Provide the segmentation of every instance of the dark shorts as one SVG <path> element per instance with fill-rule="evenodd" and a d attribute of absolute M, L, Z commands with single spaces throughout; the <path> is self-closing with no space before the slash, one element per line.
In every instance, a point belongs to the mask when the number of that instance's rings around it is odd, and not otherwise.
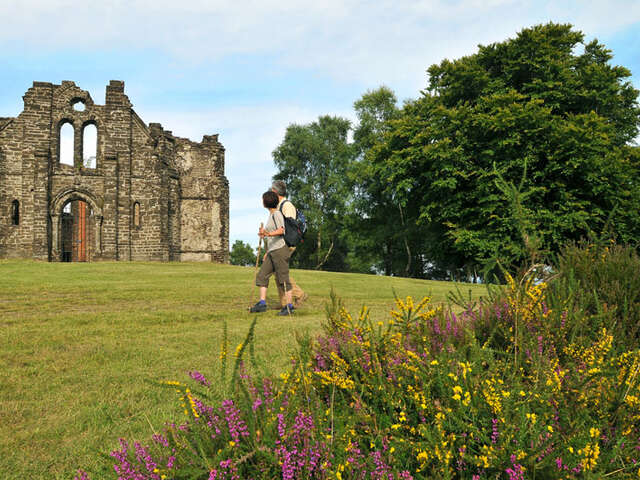
<path fill-rule="evenodd" d="M 256 277 L 256 286 L 268 287 L 270 277 L 275 273 L 277 284 L 280 286 L 285 285 L 285 291 L 291 290 L 291 284 L 289 278 L 289 261 L 291 254 L 289 247 L 285 246 L 284 247 L 268 252 L 264 261 Z"/>

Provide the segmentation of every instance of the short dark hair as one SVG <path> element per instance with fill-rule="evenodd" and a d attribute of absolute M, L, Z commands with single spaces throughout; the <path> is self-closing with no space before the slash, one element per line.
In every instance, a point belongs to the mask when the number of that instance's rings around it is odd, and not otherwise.
<path fill-rule="evenodd" d="M 285 182 L 281 180 L 276 180 L 272 182 L 272 189 L 280 196 L 286 197 L 287 191 Z"/>
<path fill-rule="evenodd" d="M 270 191 L 265 192 L 262 196 L 264 208 L 276 208 L 279 202 L 279 200 L 278 195 L 274 192 L 270 190 Z"/>

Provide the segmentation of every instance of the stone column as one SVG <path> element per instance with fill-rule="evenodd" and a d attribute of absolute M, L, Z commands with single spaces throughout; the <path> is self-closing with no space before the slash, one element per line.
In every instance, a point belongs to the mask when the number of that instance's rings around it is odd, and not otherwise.
<path fill-rule="evenodd" d="M 35 153 L 32 194 L 33 198 L 33 258 L 41 260 L 47 260 L 49 256 L 49 250 L 48 246 L 49 242 L 48 213 L 48 188 L 49 164 L 50 158 L 48 149 L 37 149 Z"/>
<path fill-rule="evenodd" d="M 51 211 L 51 251 L 51 261 L 60 261 L 61 256 L 60 249 L 60 217 L 59 212 L 55 211 Z"/>

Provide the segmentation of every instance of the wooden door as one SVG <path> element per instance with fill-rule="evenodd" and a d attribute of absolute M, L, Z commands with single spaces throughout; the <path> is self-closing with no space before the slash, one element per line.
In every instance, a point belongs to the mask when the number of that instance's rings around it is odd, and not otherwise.
<path fill-rule="evenodd" d="M 61 261 L 83 262 L 90 261 L 90 256 L 91 252 L 90 245 L 90 236 L 92 221 L 91 210 L 88 204 L 81 200 L 73 200 L 67 204 L 63 210 L 61 222 L 62 222 L 61 236 L 62 244 Z"/>

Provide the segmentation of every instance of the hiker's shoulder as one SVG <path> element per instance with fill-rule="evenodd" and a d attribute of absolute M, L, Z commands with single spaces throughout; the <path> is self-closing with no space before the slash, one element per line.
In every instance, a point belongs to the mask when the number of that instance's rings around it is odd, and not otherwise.
<path fill-rule="evenodd" d="M 282 224 L 284 221 L 284 217 L 283 213 L 278 210 L 275 210 L 272 215 L 274 222 L 274 223 L 278 224 L 278 223 Z"/>
<path fill-rule="evenodd" d="M 280 206 L 284 216 L 289 217 L 295 217 L 296 215 L 296 208 L 293 203 L 289 200 L 287 199 L 283 199 Z"/>

